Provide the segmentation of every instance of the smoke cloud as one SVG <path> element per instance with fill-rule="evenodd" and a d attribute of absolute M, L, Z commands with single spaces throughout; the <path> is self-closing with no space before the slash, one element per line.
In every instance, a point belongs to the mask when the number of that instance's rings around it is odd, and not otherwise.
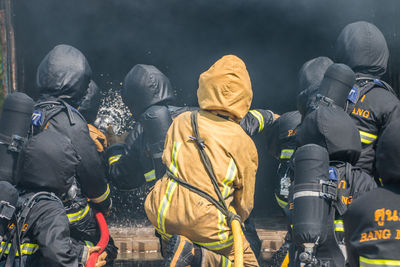
<path fill-rule="evenodd" d="M 380 1 L 368 0 L 340 0 L 336 1 L 322 0 L 273 1 L 253 0 L 191 0 L 168 0 L 164 1 L 152 0 L 119 0 L 109 1 L 87 0 L 15 0 L 14 9 L 19 65 L 24 67 L 23 78 L 25 87 L 21 89 L 36 98 L 35 81 L 36 68 L 46 53 L 57 44 L 64 43 L 72 45 L 81 50 L 87 57 L 93 70 L 95 80 L 103 90 L 118 88 L 127 72 L 136 64 L 152 64 L 156 66 L 168 76 L 176 90 L 180 104 L 197 105 L 196 95 L 198 76 L 216 60 L 226 54 L 236 54 L 246 62 L 252 81 L 254 93 L 253 107 L 271 109 L 279 113 L 295 110 L 295 98 L 297 90 L 297 73 L 302 64 L 313 57 L 322 56 L 333 57 L 333 45 L 340 31 L 346 24 L 359 20 L 371 21 L 382 30 L 388 42 L 391 53 L 390 72 L 385 79 L 397 88 L 400 58 L 400 40 L 399 36 L 400 22 L 396 13 L 400 6 L 400 2 L 395 0 Z M 257 197 L 257 203 L 269 209 L 274 206 L 272 196 L 272 187 L 275 168 L 274 164 L 264 152 L 260 151 L 261 163 L 257 181 L 258 196 L 269 195 L 268 199 Z M 257 140 L 260 146 L 264 145 L 261 140 Z"/>

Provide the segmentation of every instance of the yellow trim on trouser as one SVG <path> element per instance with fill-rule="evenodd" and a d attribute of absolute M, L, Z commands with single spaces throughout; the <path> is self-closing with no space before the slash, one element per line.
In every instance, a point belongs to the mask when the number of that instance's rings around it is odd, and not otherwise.
<path fill-rule="evenodd" d="M 180 148 L 181 144 L 180 142 L 175 142 L 174 140 L 173 144 L 173 148 L 172 153 L 171 163 L 169 167 L 170 171 L 175 175 L 177 176 L 178 172 L 177 156 Z"/>
<path fill-rule="evenodd" d="M 294 152 L 294 149 L 282 149 L 281 152 L 280 159 L 290 159 L 292 156 Z"/>
<path fill-rule="evenodd" d="M 39 248 L 39 245 L 30 243 L 23 243 L 25 244 L 21 244 L 21 251 L 23 255 L 31 255 L 35 253 Z M 9 243 L 4 253 L 9 255 L 9 251 L 11 247 L 11 243 Z M 0 253 L 2 252 L 5 245 L 5 242 L 3 241 L 0 246 Z M 20 253 L 16 252 L 16 256 L 19 256 L 19 254 Z"/>
<path fill-rule="evenodd" d="M 156 179 L 155 171 L 154 169 L 150 171 L 144 174 L 144 175 L 146 182 L 150 182 Z"/>
<path fill-rule="evenodd" d="M 394 260 L 376 259 L 371 259 L 365 258 L 360 256 L 359 260 L 360 264 L 360 267 L 370 267 L 389 266 L 400 266 L 400 260 Z"/>
<path fill-rule="evenodd" d="M 376 135 L 370 133 L 359 130 L 361 142 L 366 144 L 370 144 L 374 142 L 377 138 L 377 135 Z"/>
<path fill-rule="evenodd" d="M 274 194 L 277 202 L 279 206 L 283 209 L 285 209 L 288 204 L 289 203 L 282 200 L 278 197 L 276 193 Z"/>
<path fill-rule="evenodd" d="M 226 240 L 213 242 L 209 243 L 193 242 L 194 243 L 204 247 L 210 250 L 220 250 L 230 246 L 233 245 L 233 235 L 232 235 Z"/>
<path fill-rule="evenodd" d="M 227 171 L 225 177 L 222 182 L 222 183 L 224 186 L 223 193 L 222 191 L 222 196 L 225 198 L 229 196 L 230 191 L 231 187 L 230 187 L 234 180 L 237 174 L 237 168 L 235 163 L 233 159 L 231 158 L 229 163 Z"/>
<path fill-rule="evenodd" d="M 225 267 L 230 267 L 232 266 L 232 262 L 226 257 L 222 255 L 221 254 L 222 260 L 222 265 L 220 266 Z"/>
<path fill-rule="evenodd" d="M 85 205 L 87 206 L 83 209 L 75 213 L 67 214 L 68 219 L 70 223 L 77 221 L 78 221 L 84 217 L 85 217 L 87 213 L 88 213 L 90 209 L 89 205 Z"/>
<path fill-rule="evenodd" d="M 116 162 L 121 158 L 122 154 L 117 154 L 119 155 L 111 156 L 108 160 L 108 164 L 111 165 Z"/>
<path fill-rule="evenodd" d="M 108 184 L 107 183 L 107 188 L 105 192 L 106 193 L 104 193 L 100 196 L 96 198 L 91 198 L 90 201 L 94 203 L 100 203 L 107 199 L 107 197 L 108 197 L 110 193 L 110 189 Z"/>
<path fill-rule="evenodd" d="M 172 236 L 173 235 L 171 235 L 167 233 L 162 233 L 161 230 L 156 227 L 155 226 L 156 231 L 160 234 L 162 239 L 168 241 L 169 241 Z"/>
<path fill-rule="evenodd" d="M 162 234 L 166 233 L 165 224 L 165 222 L 166 214 L 169 208 L 172 196 L 178 184 L 177 182 L 173 180 L 169 180 L 166 191 L 160 206 L 159 206 L 157 222 L 158 228 Z"/>
<path fill-rule="evenodd" d="M 335 231 L 338 232 L 344 232 L 344 229 L 343 220 L 336 220 L 334 221 Z"/>
<path fill-rule="evenodd" d="M 259 127 L 258 132 L 261 132 L 264 128 L 264 119 L 262 115 L 259 111 L 255 110 L 249 110 L 250 113 L 257 119 L 259 123 Z"/>

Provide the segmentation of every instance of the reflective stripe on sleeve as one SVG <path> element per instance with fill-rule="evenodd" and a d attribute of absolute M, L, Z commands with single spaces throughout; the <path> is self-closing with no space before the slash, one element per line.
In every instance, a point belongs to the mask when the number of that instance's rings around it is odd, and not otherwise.
<path fill-rule="evenodd" d="M 258 132 L 261 132 L 264 128 L 264 119 L 262 115 L 259 111 L 255 110 L 249 110 L 250 113 L 257 119 L 259 123 L 259 127 Z"/>
<path fill-rule="evenodd" d="M 288 203 L 289 202 L 284 201 L 277 196 L 277 194 L 275 194 L 275 197 L 278 204 L 282 209 L 285 209 Z"/>
<path fill-rule="evenodd" d="M 237 174 L 237 168 L 235 163 L 233 159 L 231 158 L 229 163 L 227 171 L 225 177 L 222 182 L 222 183 L 224 187 L 222 194 L 224 198 L 228 197 L 230 193 L 231 186 Z"/>
<path fill-rule="evenodd" d="M 220 210 L 217 210 L 218 218 L 218 236 L 220 240 L 221 241 L 226 240 L 228 237 L 229 233 L 229 229 L 227 226 L 226 220 L 224 215 L 222 214 Z"/>
<path fill-rule="evenodd" d="M 360 134 L 360 138 L 362 143 L 366 144 L 370 144 L 374 142 L 377 138 L 377 135 L 376 135 L 366 132 L 360 130 L 359 132 Z"/>
<path fill-rule="evenodd" d="M 344 229 L 343 220 L 336 220 L 334 221 L 335 231 L 338 232 L 344 232 Z"/>
<path fill-rule="evenodd" d="M 282 149 L 281 152 L 280 159 L 290 159 L 292 156 L 294 152 L 294 149 Z"/>
<path fill-rule="evenodd" d="M 387 267 L 396 266 L 400 266 L 400 260 L 394 260 L 376 259 L 370 259 L 360 256 L 359 261 L 360 263 L 360 267 L 383 267 L 383 266 Z"/>
<path fill-rule="evenodd" d="M 107 183 L 107 188 L 105 192 L 106 193 L 103 193 L 100 197 L 94 198 L 90 198 L 90 201 L 94 203 L 100 203 L 107 199 L 110 193 L 110 189 L 108 184 Z"/>
<path fill-rule="evenodd" d="M 144 175 L 146 182 L 150 182 L 156 179 L 155 171 L 154 169 L 150 171 L 144 174 Z"/>
<path fill-rule="evenodd" d="M 84 241 L 86 246 L 90 248 L 93 247 L 94 247 L 94 243 L 93 243 L 89 241 L 85 241 L 87 240 Z"/>
<path fill-rule="evenodd" d="M 90 209 L 89 205 L 85 205 L 87 206 L 83 209 L 75 213 L 67 214 L 68 219 L 70 223 L 77 221 L 78 221 L 86 216 Z"/>
<path fill-rule="evenodd" d="M 31 255 L 35 253 L 39 248 L 39 245 L 30 243 L 24 243 L 19 247 L 21 247 L 21 251 L 23 255 Z M 9 243 L 4 253 L 9 255 L 9 251 L 11 247 L 11 243 Z M 0 250 L 0 254 L 2 252 L 5 246 L 5 241 L 1 242 Z M 16 256 L 19 256 L 19 254 L 20 253 L 16 252 Z"/>
<path fill-rule="evenodd" d="M 116 162 L 121 158 L 122 154 L 117 154 L 119 155 L 111 156 L 108 160 L 108 164 L 111 165 Z"/>

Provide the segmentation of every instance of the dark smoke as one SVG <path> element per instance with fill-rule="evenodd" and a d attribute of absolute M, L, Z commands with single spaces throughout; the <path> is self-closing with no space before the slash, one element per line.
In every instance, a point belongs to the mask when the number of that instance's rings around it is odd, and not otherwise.
<path fill-rule="evenodd" d="M 297 89 L 297 73 L 303 62 L 317 56 L 326 56 L 333 57 L 333 44 L 341 29 L 348 23 L 359 20 L 365 20 L 376 24 L 383 32 L 388 42 L 391 53 L 390 74 L 385 79 L 397 88 L 400 58 L 400 46 L 398 13 L 400 2 L 395 0 L 378 1 L 370 0 L 299 0 L 295 1 L 285 0 L 276 1 L 254 0 L 191 0 L 172 0 L 168 1 L 150 0 L 119 0 L 109 1 L 87 0 L 15 0 L 14 10 L 20 71 L 20 81 L 24 81 L 22 90 L 34 97 L 38 95 L 34 85 L 36 68 L 43 56 L 54 46 L 61 43 L 65 43 L 78 47 L 87 57 L 95 74 L 93 78 L 104 91 L 110 88 L 118 89 L 125 75 L 133 65 L 140 63 L 155 65 L 169 77 L 177 92 L 179 104 L 196 105 L 197 77 L 222 55 L 232 53 L 242 58 L 246 63 L 252 79 L 254 94 L 253 107 L 268 108 L 280 113 L 295 109 L 295 93 Z M 267 213 L 277 206 L 273 203 L 272 188 L 275 166 L 271 158 L 260 149 L 261 165 L 258 173 L 256 207 L 260 207 L 259 213 Z M 260 148 L 263 144 L 262 140 L 257 140 Z"/>

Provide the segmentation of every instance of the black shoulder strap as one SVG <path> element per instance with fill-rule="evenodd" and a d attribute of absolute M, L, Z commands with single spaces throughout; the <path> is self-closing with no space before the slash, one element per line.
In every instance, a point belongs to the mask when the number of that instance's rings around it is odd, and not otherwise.
<path fill-rule="evenodd" d="M 74 113 L 78 115 L 81 119 L 85 120 L 83 116 L 74 108 L 67 103 L 62 99 L 57 99 L 57 101 L 47 101 L 38 103 L 35 107 L 36 109 L 36 107 L 44 109 L 45 113 L 45 117 L 42 124 L 42 128 L 44 128 L 49 120 L 61 112 L 64 111 L 66 112 L 69 119 L 71 125 L 77 124 L 76 123 L 76 119 Z M 53 107 L 58 107 L 56 108 Z"/>
<path fill-rule="evenodd" d="M 195 138 L 195 141 L 199 150 L 202 162 L 209 176 L 214 187 L 214 189 L 222 205 L 223 205 L 224 209 L 228 210 L 228 207 L 227 207 L 221 192 L 218 185 L 217 179 L 214 172 L 209 158 L 204 149 L 205 147 L 204 140 L 200 137 L 198 129 L 197 115 L 198 111 L 193 111 L 191 114 L 191 121 Z"/>
<path fill-rule="evenodd" d="M 348 98 L 346 110 L 348 114 L 351 114 L 358 101 L 365 95 L 373 89 L 379 87 L 377 88 L 382 88 L 388 91 L 394 95 L 394 96 L 398 97 L 397 93 L 396 93 L 390 85 L 383 81 L 375 78 L 367 77 L 357 77 L 356 80 L 356 84 L 354 85 L 352 90 Z M 356 90 L 355 94 L 354 95 L 354 90 Z"/>

